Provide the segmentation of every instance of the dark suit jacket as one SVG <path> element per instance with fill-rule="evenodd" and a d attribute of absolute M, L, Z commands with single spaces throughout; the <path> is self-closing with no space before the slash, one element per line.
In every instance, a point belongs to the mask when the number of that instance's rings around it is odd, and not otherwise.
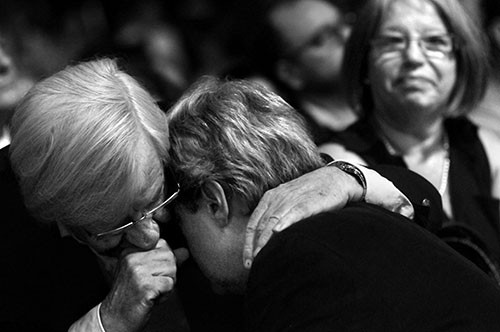
<path fill-rule="evenodd" d="M 196 273 L 196 266 L 185 264 L 179 271 L 178 286 L 181 293 L 184 307 L 190 323 L 191 331 L 215 331 L 219 332 L 226 331 L 240 331 L 244 329 L 242 317 L 244 303 L 243 298 L 236 296 L 222 296 L 213 294 L 206 278 L 202 276 L 200 272 Z M 390 179 L 400 190 L 404 192 L 413 204 L 416 211 L 416 218 L 411 222 L 432 231 L 440 229 L 443 215 L 440 196 L 431 184 L 420 176 L 403 168 L 391 166 L 376 166 L 375 170 Z M 294 259 L 295 251 L 286 246 L 284 250 L 289 254 L 289 258 Z M 398 220 L 408 223 L 409 221 L 402 217 Z M 287 307 L 279 307 L 278 311 Z M 264 280 L 263 284 L 268 283 Z"/>
<path fill-rule="evenodd" d="M 405 331 L 500 331 L 500 292 L 485 274 L 463 258 L 432 234 L 402 217 L 365 203 L 359 203 L 339 211 L 316 216 L 295 225 L 273 237 L 256 258 L 250 274 L 246 303 L 246 325 L 249 331 Z"/>
<path fill-rule="evenodd" d="M 0 154 L 0 267 L 0 331 L 67 331 L 70 325 L 103 299 L 107 292 L 107 287 L 92 252 L 70 238 L 62 238 L 57 227 L 40 224 L 31 217 L 25 208 L 14 176 L 7 158 L 7 149 L 1 149 Z"/>

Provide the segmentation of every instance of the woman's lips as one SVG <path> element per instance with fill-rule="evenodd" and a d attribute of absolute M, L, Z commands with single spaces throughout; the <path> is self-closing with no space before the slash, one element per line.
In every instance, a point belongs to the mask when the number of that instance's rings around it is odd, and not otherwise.
<path fill-rule="evenodd" d="M 399 77 L 395 82 L 395 86 L 401 87 L 404 88 L 411 88 L 416 89 L 428 87 L 430 85 L 434 86 L 434 81 L 425 77 L 417 76 L 406 76 L 402 77 Z"/>

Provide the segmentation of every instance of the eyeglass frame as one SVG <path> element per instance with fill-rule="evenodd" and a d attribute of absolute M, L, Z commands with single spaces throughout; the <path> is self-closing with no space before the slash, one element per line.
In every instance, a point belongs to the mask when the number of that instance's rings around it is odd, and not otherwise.
<path fill-rule="evenodd" d="M 396 48 L 389 50 L 384 51 L 380 49 L 379 51 L 386 54 L 389 53 L 397 53 L 401 54 L 402 52 L 407 51 L 412 41 L 416 41 L 421 51 L 426 57 L 435 58 L 445 58 L 449 56 L 455 52 L 458 48 L 455 35 L 451 33 L 442 33 L 444 34 L 439 34 L 424 36 L 413 37 L 409 37 L 405 35 L 401 36 L 391 35 L 383 35 L 375 37 L 371 39 L 370 44 L 373 47 L 378 47 L 382 46 L 380 40 L 384 39 L 397 38 L 401 38 L 404 42 L 404 47 L 400 48 L 401 49 Z M 451 49 L 447 51 L 434 50 L 429 53 L 429 49 L 423 46 L 424 39 L 433 37 L 446 37 L 450 39 L 451 45 Z M 389 43 L 385 47 L 390 49 L 391 44 Z M 392 46 L 396 45 L 394 42 Z"/>
<path fill-rule="evenodd" d="M 138 219 L 127 223 L 114 229 L 99 233 L 90 235 L 96 240 L 102 239 L 105 236 L 118 234 L 124 232 L 125 230 L 130 228 L 142 221 L 152 216 L 155 212 L 171 203 L 179 194 L 180 190 L 180 186 L 178 182 L 175 182 L 177 188 L 175 192 L 171 195 L 164 201 L 157 206 L 150 210 L 146 212 L 142 212 L 142 216 Z"/>

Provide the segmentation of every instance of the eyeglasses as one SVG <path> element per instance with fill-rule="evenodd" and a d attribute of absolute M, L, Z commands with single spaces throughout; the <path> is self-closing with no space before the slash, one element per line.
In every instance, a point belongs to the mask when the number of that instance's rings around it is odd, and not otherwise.
<path fill-rule="evenodd" d="M 164 201 L 152 209 L 149 210 L 142 213 L 142 216 L 138 219 L 127 223 L 121 226 L 108 231 L 102 232 L 97 234 L 91 235 L 95 240 L 99 240 L 104 238 L 104 237 L 117 235 L 122 233 L 129 229 L 135 225 L 149 218 L 152 218 L 157 211 L 171 203 L 178 195 L 180 191 L 179 183 L 175 179 L 172 172 L 169 167 L 165 167 L 164 170 L 165 181 L 164 188 L 165 188 L 164 197 L 168 197 Z"/>
<path fill-rule="evenodd" d="M 370 42 L 375 51 L 387 54 L 399 54 L 408 49 L 410 42 L 416 41 L 421 50 L 427 57 L 440 59 L 445 58 L 450 56 L 456 48 L 454 36 L 449 34 L 440 34 L 436 35 L 430 35 L 413 38 L 401 35 L 384 35 L 376 37 Z"/>

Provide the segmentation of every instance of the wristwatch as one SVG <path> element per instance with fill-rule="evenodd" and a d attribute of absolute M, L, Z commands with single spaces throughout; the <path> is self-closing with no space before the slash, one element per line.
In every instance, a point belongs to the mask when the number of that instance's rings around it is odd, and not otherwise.
<path fill-rule="evenodd" d="M 339 160 L 335 160 L 330 162 L 325 166 L 333 166 L 338 168 L 344 172 L 354 177 L 358 183 L 362 186 L 362 193 L 360 201 L 364 201 L 366 196 L 367 190 L 367 184 L 366 179 L 364 175 L 360 169 L 356 166 L 348 162 Z"/>

